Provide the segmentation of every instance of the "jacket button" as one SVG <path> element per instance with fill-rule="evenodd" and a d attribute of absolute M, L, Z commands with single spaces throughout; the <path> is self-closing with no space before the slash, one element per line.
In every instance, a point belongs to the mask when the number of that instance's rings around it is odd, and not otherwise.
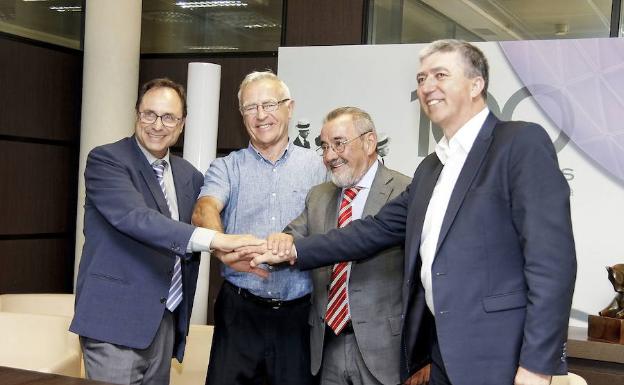
<path fill-rule="evenodd" d="M 161 299 L 160 297 L 160 303 L 162 304 L 166 303 L 167 299 L 166 297 L 162 297 Z"/>

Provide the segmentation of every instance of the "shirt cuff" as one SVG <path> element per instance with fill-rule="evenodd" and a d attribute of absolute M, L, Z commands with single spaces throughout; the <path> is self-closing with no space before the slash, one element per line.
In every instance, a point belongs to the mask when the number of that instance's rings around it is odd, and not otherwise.
<path fill-rule="evenodd" d="M 205 228 L 200 227 L 196 227 L 192 234 L 187 247 L 187 252 L 210 252 L 212 251 L 210 247 L 212 241 L 216 233 L 216 231 Z"/>

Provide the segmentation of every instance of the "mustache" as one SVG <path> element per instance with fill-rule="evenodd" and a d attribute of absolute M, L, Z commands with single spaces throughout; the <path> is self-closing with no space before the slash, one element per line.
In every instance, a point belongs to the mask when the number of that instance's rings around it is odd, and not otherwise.
<path fill-rule="evenodd" d="M 328 163 L 329 168 L 330 167 L 335 167 L 344 164 L 348 164 L 348 161 L 344 159 L 340 158 L 332 160 Z"/>

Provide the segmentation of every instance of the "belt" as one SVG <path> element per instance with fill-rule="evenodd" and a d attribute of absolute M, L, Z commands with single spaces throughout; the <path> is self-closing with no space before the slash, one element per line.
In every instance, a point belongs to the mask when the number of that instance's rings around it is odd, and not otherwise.
<path fill-rule="evenodd" d="M 238 287 L 225 280 L 223 285 L 236 293 L 244 299 L 255 303 L 262 306 L 268 307 L 273 309 L 277 309 L 285 307 L 290 307 L 301 304 L 306 303 L 310 303 L 311 294 L 310 294 L 291 300 L 282 300 L 270 298 L 266 298 L 255 295 L 250 292 L 246 289 Z"/>

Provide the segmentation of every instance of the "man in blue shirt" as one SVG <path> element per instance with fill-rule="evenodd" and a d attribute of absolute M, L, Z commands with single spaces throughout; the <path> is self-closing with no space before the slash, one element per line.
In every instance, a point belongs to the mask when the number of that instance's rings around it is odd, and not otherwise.
<path fill-rule="evenodd" d="M 193 214 L 193 222 L 197 225 L 232 234 L 250 233 L 262 238 L 281 230 L 303 210 L 307 192 L 311 187 L 324 181 L 326 173 L 322 162 L 313 151 L 293 145 L 288 139 L 288 127 L 294 106 L 288 87 L 272 72 L 253 72 L 246 76 L 239 88 L 239 106 L 250 140 L 249 146 L 214 161 L 206 173 L 204 183 Z M 267 383 L 274 385 L 286 385 L 311 384 L 309 334 L 308 317 L 312 284 L 309 274 L 292 267 L 250 268 L 247 261 L 223 267 L 224 282 L 217 299 L 215 310 L 215 329 L 206 384 L 225 385 Z M 224 254 L 216 253 L 223 261 Z"/>

